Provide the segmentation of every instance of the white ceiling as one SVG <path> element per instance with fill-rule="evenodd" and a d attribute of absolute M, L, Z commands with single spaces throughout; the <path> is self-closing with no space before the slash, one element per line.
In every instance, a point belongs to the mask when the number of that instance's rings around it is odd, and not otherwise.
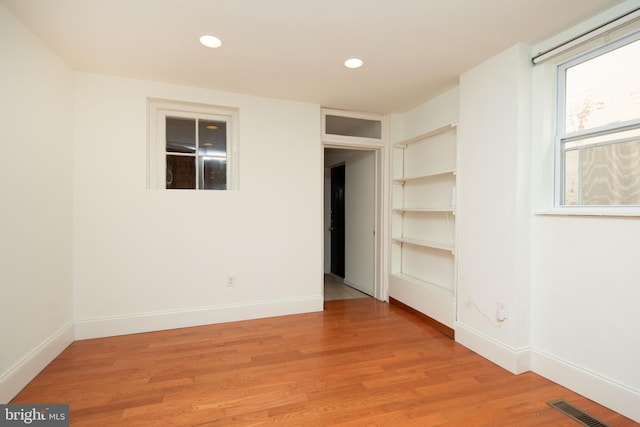
<path fill-rule="evenodd" d="M 168 82 L 276 98 L 305 101 L 332 108 L 376 112 L 404 112 L 455 85 L 460 74 L 517 42 L 537 43 L 622 1 L 618 0 L 139 0 L 1 0 L 36 34 L 75 69 Z M 198 43 L 199 36 L 206 33 L 217 35 L 224 43 L 220 49 L 207 49 Z M 365 66 L 357 70 L 346 69 L 342 64 L 350 55 L 365 58 Z"/>

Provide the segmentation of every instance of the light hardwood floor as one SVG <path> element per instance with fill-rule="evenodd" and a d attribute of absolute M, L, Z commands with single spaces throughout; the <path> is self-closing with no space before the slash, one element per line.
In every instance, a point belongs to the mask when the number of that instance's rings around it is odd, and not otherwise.
<path fill-rule="evenodd" d="M 70 403 L 72 426 L 250 426 L 276 424 L 286 426 L 352 426 L 377 425 L 402 426 L 577 426 L 576 422 L 547 405 L 548 400 L 564 399 L 613 426 L 629 426 L 637 424 L 533 373 L 515 376 L 459 345 L 407 312 L 371 298 L 328 301 L 323 312 L 81 341 L 75 342 L 47 367 L 14 399 L 12 403 Z"/>

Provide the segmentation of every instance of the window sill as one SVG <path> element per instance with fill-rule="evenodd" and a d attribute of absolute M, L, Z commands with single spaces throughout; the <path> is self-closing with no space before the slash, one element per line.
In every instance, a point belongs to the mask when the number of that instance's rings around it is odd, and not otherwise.
<path fill-rule="evenodd" d="M 589 207 L 581 208 L 577 207 L 563 208 L 555 208 L 547 210 L 536 211 L 534 214 L 538 216 L 578 216 L 601 217 L 601 216 L 608 217 L 640 217 L 640 207 L 633 206 L 635 207 L 609 207 L 595 208 Z"/>

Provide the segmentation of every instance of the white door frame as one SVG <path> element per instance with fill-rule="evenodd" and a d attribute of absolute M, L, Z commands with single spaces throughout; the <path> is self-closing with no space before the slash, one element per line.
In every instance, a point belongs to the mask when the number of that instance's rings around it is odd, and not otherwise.
<path fill-rule="evenodd" d="M 374 297 L 381 301 L 388 301 L 388 288 L 390 225 L 390 157 L 389 153 L 387 117 L 382 115 L 366 113 L 360 113 L 323 109 L 322 114 L 322 167 L 320 172 L 322 177 L 323 187 L 321 196 L 324 204 L 324 168 L 324 148 L 336 148 L 365 151 L 373 151 L 375 155 L 375 209 L 374 270 Z M 324 132 L 325 126 L 325 116 L 327 112 L 336 115 L 377 120 L 381 120 L 382 126 L 382 136 L 381 140 L 366 138 L 350 137 L 335 135 L 329 135 Z M 321 265 L 324 273 L 324 229 L 325 225 L 323 219 L 321 229 L 322 243 L 323 247 Z"/>

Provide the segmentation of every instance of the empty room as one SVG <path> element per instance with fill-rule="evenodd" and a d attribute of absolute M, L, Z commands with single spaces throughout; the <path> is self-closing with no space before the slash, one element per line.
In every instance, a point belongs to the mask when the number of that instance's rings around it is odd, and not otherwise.
<path fill-rule="evenodd" d="M 0 425 L 292 425 L 505 426 L 638 425 L 640 421 L 640 262 L 640 0 L 307 0 L 0 0 L 0 101 L 3 136 L 0 163 Z"/>

